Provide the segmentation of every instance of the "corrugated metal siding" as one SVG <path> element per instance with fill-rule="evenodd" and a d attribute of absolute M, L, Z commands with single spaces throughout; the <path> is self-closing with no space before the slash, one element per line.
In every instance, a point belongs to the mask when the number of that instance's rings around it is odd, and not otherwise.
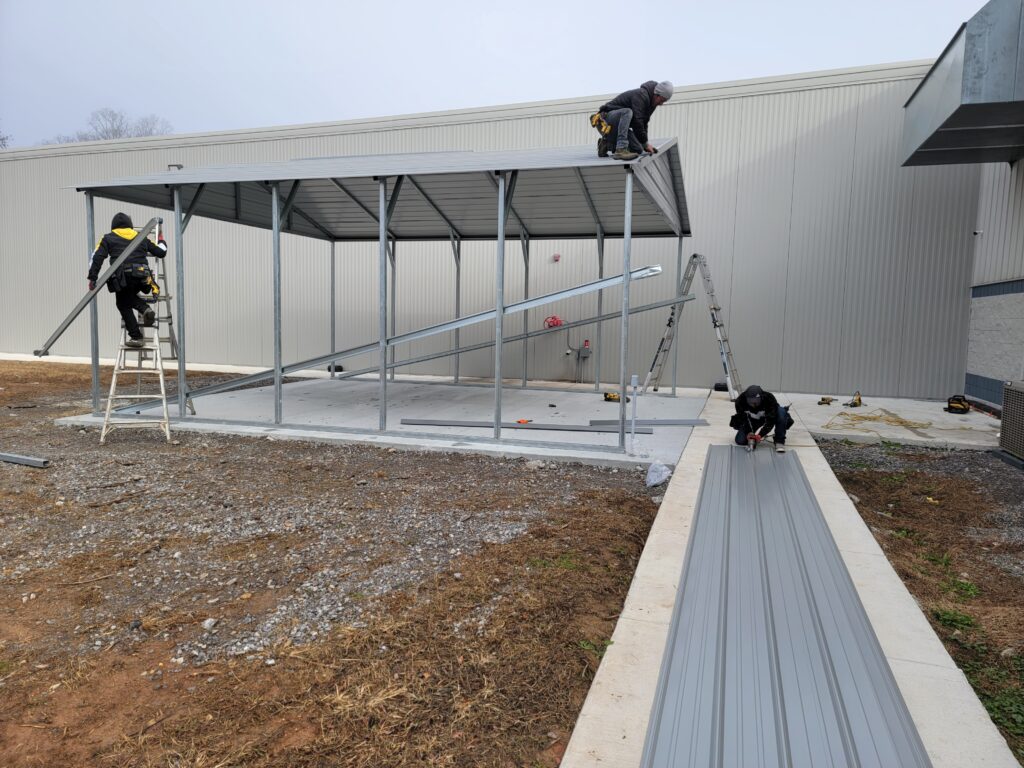
<path fill-rule="evenodd" d="M 976 229 L 982 233 L 974 238 L 974 264 L 973 285 L 981 285 L 1024 278 L 1024 164 L 1018 163 L 1012 167 L 1003 163 L 982 165 L 980 197 Z"/>
<path fill-rule="evenodd" d="M 963 235 L 975 229 L 977 170 L 939 167 L 917 182 L 919 170 L 898 168 L 903 102 L 925 70 L 925 66 L 867 69 L 683 89 L 654 116 L 654 136 L 679 136 L 694 235 L 684 252 L 701 251 L 708 257 L 744 381 L 797 391 L 846 391 L 944 397 L 962 380 L 967 329 L 957 297 L 967 300 L 969 278 L 962 275 Z M 26 352 L 36 347 L 80 296 L 86 263 L 83 196 L 60 187 L 81 181 L 163 171 L 168 163 L 203 165 L 262 162 L 328 155 L 470 149 L 495 150 L 585 143 L 595 138 L 585 118 L 601 98 L 414 117 L 105 145 L 0 153 L 0 256 L 7 278 L 0 289 L 0 351 Z M 197 219 L 186 234 L 188 356 L 193 362 L 270 365 L 270 234 Z M 329 245 L 287 237 L 283 238 L 285 362 L 319 355 L 328 349 Z M 446 320 L 454 315 L 454 267 L 447 247 L 402 243 L 398 250 L 399 331 Z M 376 338 L 376 247 L 338 244 L 338 346 L 345 349 Z M 532 243 L 531 294 L 536 295 L 597 278 L 596 243 L 548 241 Z M 680 383 L 706 387 L 721 376 L 703 295 L 683 311 L 680 339 Z M 493 307 L 494 245 L 463 245 L 463 312 Z M 662 263 L 664 277 L 634 284 L 633 304 L 669 297 L 674 289 L 676 242 L 634 241 L 633 264 Z M 562 333 L 531 340 L 531 378 L 570 378 L 575 370 Z M 661 311 L 631 317 L 630 371 L 646 372 L 668 316 Z M 596 314 L 595 294 L 531 311 L 532 329 L 549 313 L 571 320 Z M 618 380 L 618 321 L 603 327 L 602 379 Z M 88 322 L 82 318 L 54 348 L 53 354 L 88 355 Z M 508 242 L 505 286 L 510 300 L 522 294 L 522 259 L 517 242 Z M 101 304 L 101 354 L 112 356 L 117 314 L 110 299 Z M 462 375 L 490 375 L 494 354 L 487 349 L 462 356 Z M 448 342 L 437 337 L 398 350 L 398 359 L 440 349 Z M 521 346 L 513 343 L 506 349 L 503 367 L 509 377 L 521 376 Z M 606 243 L 606 275 L 621 271 L 621 241 Z M 118 204 L 97 201 L 97 234 L 103 233 Z M 446 358 L 417 366 L 416 372 L 451 374 L 454 362 Z M 463 344 L 486 340 L 494 328 L 485 324 L 462 331 Z M 570 331 L 572 346 L 597 336 L 593 327 Z M 942 309 L 936 294 L 954 311 L 937 325 L 926 320 Z M 608 290 L 604 311 L 615 309 L 621 291 Z M 150 218 L 152 210 L 126 208 L 138 222 Z M 349 369 L 374 364 L 370 357 L 346 362 Z M 593 377 L 593 357 L 584 374 Z M 57 281 L 40 275 L 69 275 Z"/>

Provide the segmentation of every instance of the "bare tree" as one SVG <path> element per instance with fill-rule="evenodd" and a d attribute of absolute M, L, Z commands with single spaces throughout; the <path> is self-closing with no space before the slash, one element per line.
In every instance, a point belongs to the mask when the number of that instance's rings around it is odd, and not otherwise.
<path fill-rule="evenodd" d="M 172 132 L 173 128 L 167 120 L 154 114 L 146 115 L 132 121 L 124 112 L 106 107 L 92 112 L 88 121 L 88 129 L 78 131 L 72 135 L 59 135 L 53 139 L 43 143 L 69 143 L 162 135 Z"/>
<path fill-rule="evenodd" d="M 10 141 L 10 137 L 6 134 L 0 133 L 0 150 L 5 149 L 8 147 Z"/>

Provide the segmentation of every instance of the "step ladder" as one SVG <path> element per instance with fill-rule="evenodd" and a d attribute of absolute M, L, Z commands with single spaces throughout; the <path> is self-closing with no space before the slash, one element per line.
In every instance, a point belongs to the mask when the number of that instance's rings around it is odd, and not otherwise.
<path fill-rule="evenodd" d="M 115 362 L 99 444 L 105 444 L 107 435 L 115 429 L 138 428 L 156 428 L 163 432 L 168 442 L 171 441 L 169 413 L 160 339 L 160 322 L 158 318 L 153 328 L 141 327 L 145 343 L 142 347 L 127 346 L 128 335 L 122 324 L 120 344 Z M 158 419 L 119 418 L 114 410 L 115 403 L 128 404 L 133 401 L 151 400 L 157 396 L 151 392 L 143 393 L 143 382 L 146 377 L 155 375 L 158 379 L 162 418 Z M 130 394 L 118 391 L 119 376 L 135 376 L 135 392 Z M 133 352 L 136 356 L 133 365 L 128 365 Z"/>
<path fill-rule="evenodd" d="M 157 316 L 158 327 L 166 327 L 166 333 L 158 335 L 159 343 L 167 346 L 167 353 L 162 356 L 163 361 L 175 361 L 178 365 L 182 364 L 179 358 L 179 349 L 173 322 L 172 307 L 173 296 L 167 291 L 168 281 L 166 275 L 166 259 L 157 259 L 156 280 L 159 292 L 156 296 L 152 293 L 141 297 L 144 301 L 154 306 L 154 310 Z M 191 414 L 195 415 L 196 411 L 191 397 L 186 397 L 186 406 Z M 157 224 L 157 239 L 159 239 L 161 225 Z"/>
<path fill-rule="evenodd" d="M 738 396 L 741 386 L 739 377 L 724 324 L 720 317 L 721 307 L 717 299 L 706 260 L 703 255 L 695 253 L 691 256 L 680 284 L 678 294 L 685 295 L 689 293 L 697 270 L 700 270 L 712 323 L 715 332 L 730 398 L 734 399 Z M 653 384 L 653 391 L 658 391 L 663 371 L 675 338 L 679 311 L 683 305 L 674 305 L 672 309 L 663 335 L 642 388 L 642 393 L 646 393 L 649 386 Z"/>

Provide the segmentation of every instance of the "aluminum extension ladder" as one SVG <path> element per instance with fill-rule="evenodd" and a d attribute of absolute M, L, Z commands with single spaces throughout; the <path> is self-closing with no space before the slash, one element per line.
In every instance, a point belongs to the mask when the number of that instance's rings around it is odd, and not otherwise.
<path fill-rule="evenodd" d="M 170 423 L 165 378 L 161 351 L 160 322 L 159 317 L 152 328 L 140 326 L 145 343 L 142 347 L 127 346 L 128 337 L 126 329 L 122 327 L 120 344 L 114 366 L 100 438 L 100 445 L 104 444 L 108 434 L 115 429 L 134 428 L 156 428 L 163 432 L 168 442 L 171 442 Z M 148 375 L 156 375 L 159 382 L 162 418 L 154 419 L 117 418 L 114 409 L 116 402 L 148 400 L 155 398 L 153 393 L 143 393 L 143 378 Z M 135 392 L 131 394 L 119 393 L 117 388 L 119 375 L 135 375 Z M 132 352 L 137 354 L 134 367 L 128 365 L 128 357 Z"/>
<path fill-rule="evenodd" d="M 698 267 L 701 273 L 712 323 L 716 336 L 730 397 L 734 400 L 738 395 L 741 385 L 725 326 L 720 317 L 721 307 L 717 299 L 705 257 L 696 253 L 691 256 L 680 285 L 679 295 L 689 294 Z M 653 390 L 658 391 L 663 371 L 675 338 L 679 311 L 683 305 L 673 305 L 663 336 L 660 341 L 652 364 L 644 382 L 642 393 L 646 393 L 649 386 L 653 384 Z"/>

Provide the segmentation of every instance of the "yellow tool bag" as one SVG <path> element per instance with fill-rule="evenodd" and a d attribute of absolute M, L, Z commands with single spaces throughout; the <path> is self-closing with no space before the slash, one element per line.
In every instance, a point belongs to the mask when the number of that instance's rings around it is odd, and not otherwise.
<path fill-rule="evenodd" d="M 601 112 L 595 112 L 590 117 L 590 123 L 602 136 L 606 136 L 610 134 L 612 130 L 612 126 L 605 120 Z"/>

